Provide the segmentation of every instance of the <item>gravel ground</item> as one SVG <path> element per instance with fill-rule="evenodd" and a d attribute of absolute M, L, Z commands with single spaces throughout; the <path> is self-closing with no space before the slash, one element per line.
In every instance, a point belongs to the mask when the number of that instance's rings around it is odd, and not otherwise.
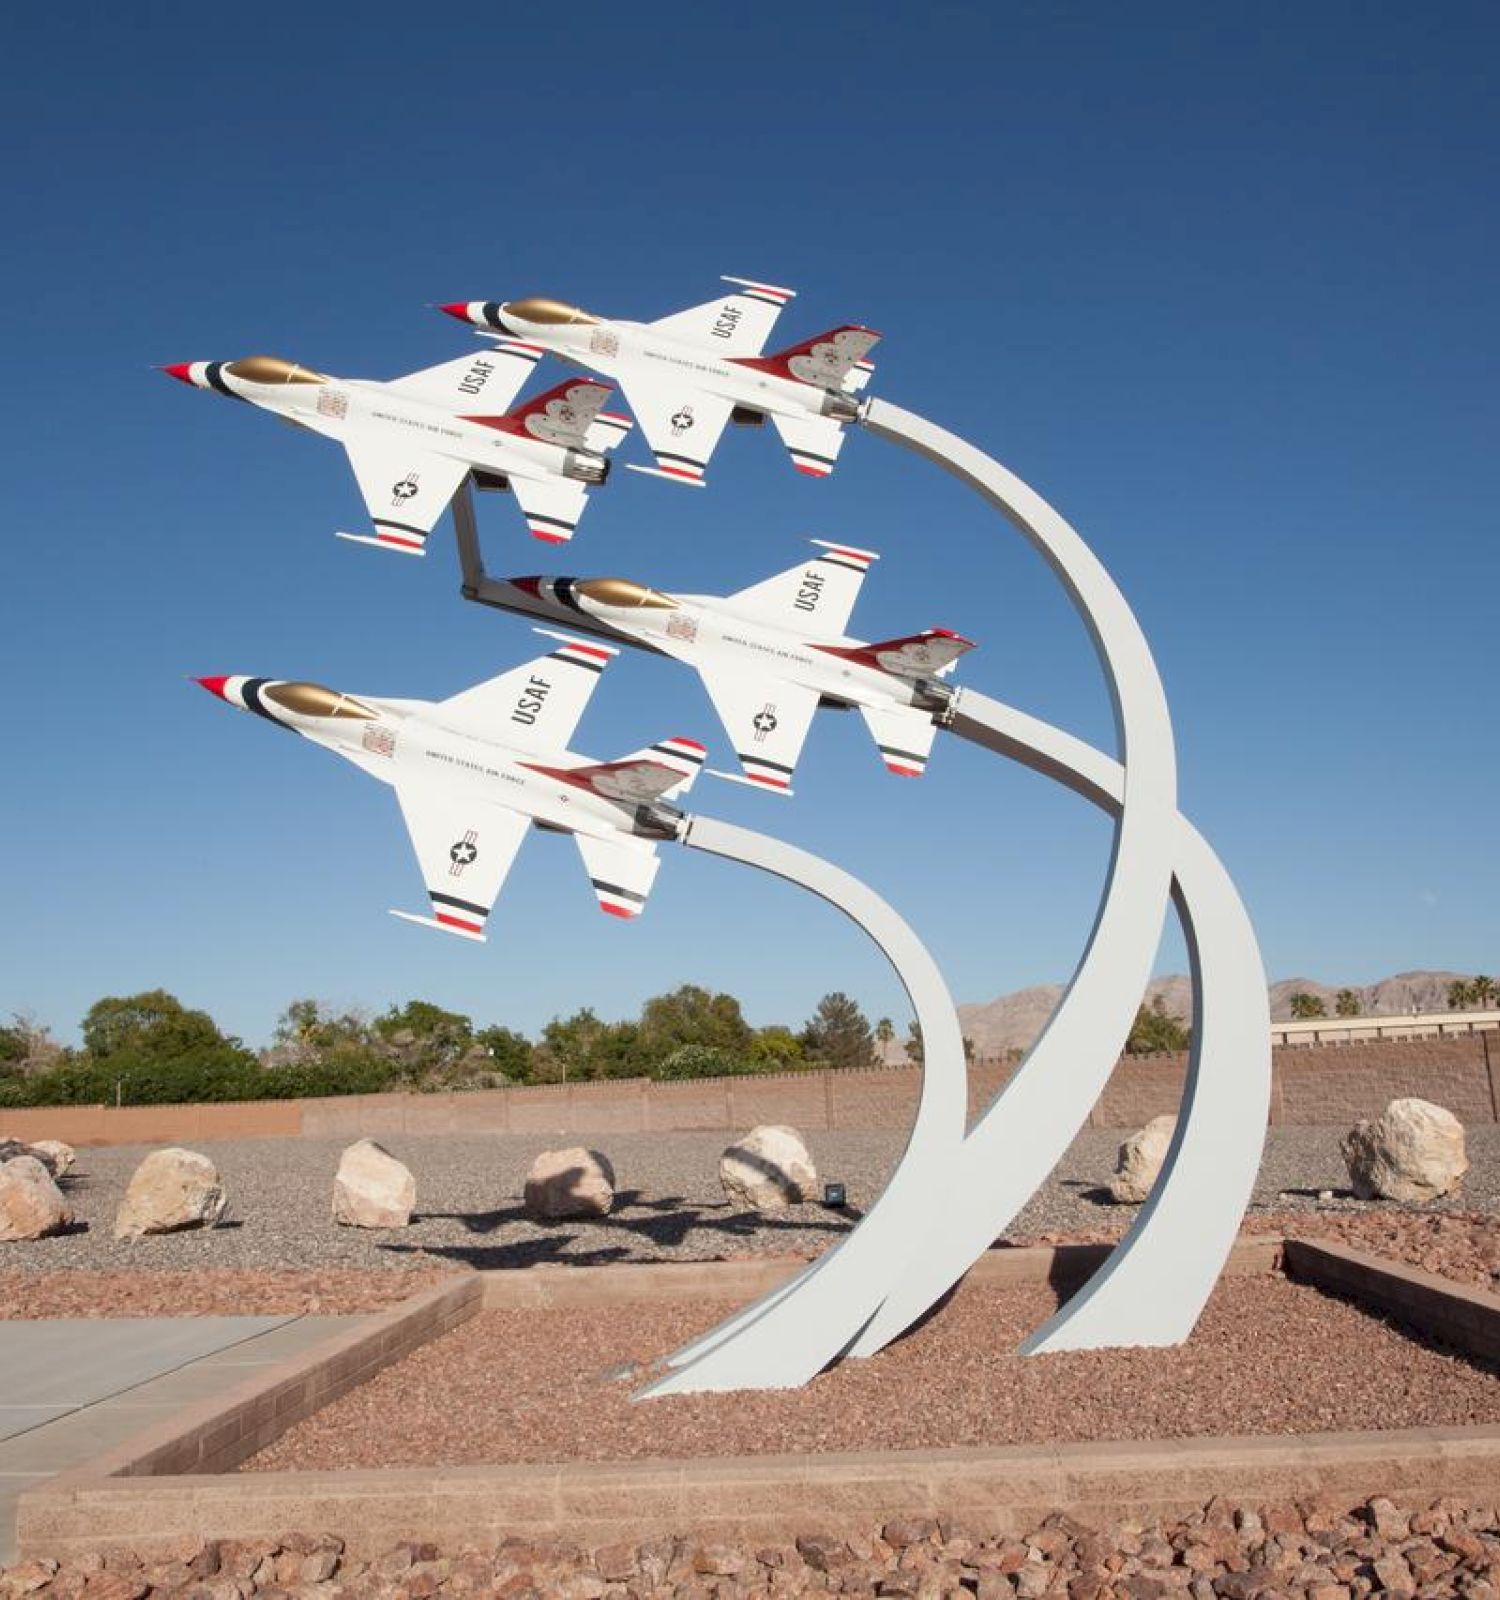
<path fill-rule="evenodd" d="M 64 1268 L 169 1270 L 383 1268 L 444 1265 L 502 1268 L 556 1261 L 583 1264 L 660 1259 L 711 1259 L 752 1254 L 816 1254 L 856 1219 L 807 1205 L 767 1219 L 733 1211 L 717 1180 L 717 1158 L 728 1139 L 722 1133 L 618 1134 L 593 1138 L 615 1165 L 619 1189 L 615 1211 L 602 1221 L 539 1225 L 525 1219 L 520 1198 L 526 1169 L 548 1140 L 543 1136 L 393 1138 L 387 1145 L 416 1175 L 419 1207 L 412 1227 L 395 1234 L 335 1227 L 330 1220 L 331 1188 L 343 1142 L 286 1139 L 212 1143 L 203 1147 L 219 1169 L 229 1195 L 229 1217 L 220 1229 L 119 1242 L 112 1240 L 113 1219 L 129 1177 L 149 1147 L 85 1148 L 65 1185 L 79 1220 L 74 1231 L 49 1239 L 0 1245 L 0 1271 L 48 1271 Z M 1119 1130 L 1087 1130 L 1005 1235 L 1017 1240 L 1120 1228 L 1135 1212 L 1109 1204 L 1103 1193 L 1122 1134 Z M 1273 1212 L 1355 1214 L 1397 1210 L 1338 1197 L 1348 1180 L 1337 1148 L 1342 1129 L 1300 1127 L 1271 1131 L 1253 1207 Z M 845 1182 L 854 1213 L 875 1200 L 904 1143 L 899 1134 L 821 1133 L 808 1138 L 821 1177 Z M 1469 1130 L 1471 1168 L 1460 1196 L 1407 1214 L 1475 1212 L 1500 1217 L 1500 1125 Z M 1331 1203 L 1317 1200 L 1324 1189 L 1336 1192 Z"/>
<path fill-rule="evenodd" d="M 1224 1279 L 1186 1344 L 1165 1350 L 1121 1349 L 1020 1356 L 1015 1346 L 1059 1304 L 1051 1289 L 968 1288 L 874 1360 L 842 1363 L 798 1391 L 742 1392 L 632 1400 L 636 1384 L 613 1376 L 624 1365 L 643 1377 L 662 1356 L 733 1310 L 733 1303 L 636 1304 L 594 1309 L 485 1311 L 290 1430 L 246 1466 L 252 1471 L 424 1466 L 829 1451 L 1331 1431 L 1500 1422 L 1500 1388 L 1491 1369 L 1451 1354 L 1344 1301 L 1278 1277 Z"/>
<path fill-rule="evenodd" d="M 532 1136 L 396 1139 L 390 1145 L 418 1179 L 418 1212 L 410 1229 L 387 1233 L 336 1227 L 330 1220 L 331 1185 L 342 1142 L 263 1140 L 208 1144 L 230 1196 L 230 1213 L 221 1228 L 116 1243 L 112 1222 L 130 1176 L 148 1147 L 84 1149 L 65 1185 L 79 1222 L 54 1239 L 0 1244 L 0 1318 L 375 1310 L 431 1282 L 439 1271 L 757 1255 L 814 1256 L 849 1230 L 878 1194 L 901 1149 L 900 1135 L 819 1133 L 809 1140 L 822 1176 L 845 1181 L 851 1205 L 845 1214 L 805 1205 L 773 1218 L 738 1212 L 727 1204 L 716 1176 L 722 1133 L 664 1136 L 616 1135 L 596 1140 L 614 1161 L 620 1186 L 615 1209 L 607 1219 L 539 1225 L 525 1218 L 520 1199 L 525 1172 L 546 1139 Z M 1459 1198 L 1422 1208 L 1356 1202 L 1346 1194 L 1336 1128 L 1278 1128 L 1271 1135 L 1247 1230 L 1316 1232 L 1483 1287 L 1500 1287 L 1500 1127 L 1470 1130 L 1471 1170 Z M 1014 1244 L 1117 1237 L 1133 1219 L 1136 1208 L 1112 1206 L 1103 1191 L 1121 1135 L 1116 1129 L 1085 1132 L 1004 1237 Z"/>
<path fill-rule="evenodd" d="M 370 1562 L 347 1557 L 337 1536 L 290 1533 L 273 1540 L 184 1541 L 169 1558 L 145 1563 L 126 1550 L 58 1563 L 39 1559 L 0 1573 L 0 1599 L 152 1600 L 160 1594 L 204 1599 L 327 1595 L 333 1600 L 405 1600 L 412 1597 L 497 1595 L 520 1600 L 727 1600 L 837 1592 L 847 1596 L 975 1597 L 984 1600 L 1053 1595 L 1073 1600 L 1292 1600 L 1348 1600 L 1374 1592 L 1436 1600 L 1492 1600 L 1500 1590 L 1500 1521 L 1493 1506 L 1457 1497 L 1400 1506 L 1378 1496 L 1351 1509 L 1318 1500 L 1256 1507 L 1217 1499 L 1185 1518 L 1153 1523 L 1109 1522 L 1099 1527 L 1063 1514 L 1049 1515 L 1017 1537 L 986 1530 L 979 1518 L 915 1517 L 886 1523 L 850 1537 L 790 1529 L 785 1543 L 725 1544 L 685 1535 L 585 1549 L 571 1543 L 506 1539 L 498 1547 L 443 1549 L 431 1543 L 398 1543 Z"/>

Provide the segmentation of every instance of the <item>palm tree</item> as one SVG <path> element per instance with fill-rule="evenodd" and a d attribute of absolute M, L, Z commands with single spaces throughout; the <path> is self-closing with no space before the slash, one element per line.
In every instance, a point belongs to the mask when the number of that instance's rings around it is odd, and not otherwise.
<path fill-rule="evenodd" d="M 891 1018 L 881 1017 L 874 1027 L 874 1035 L 883 1052 L 885 1047 L 893 1040 L 895 1031 Z"/>
<path fill-rule="evenodd" d="M 1463 1010 L 1469 1007 L 1474 998 L 1472 985 L 1466 980 L 1456 978 L 1447 986 L 1447 1003 L 1450 1010 Z"/>
<path fill-rule="evenodd" d="M 1495 981 L 1486 975 L 1481 974 L 1474 977 L 1469 986 L 1471 998 L 1476 1007 L 1482 1009 L 1486 1009 L 1496 996 L 1497 988 Z"/>

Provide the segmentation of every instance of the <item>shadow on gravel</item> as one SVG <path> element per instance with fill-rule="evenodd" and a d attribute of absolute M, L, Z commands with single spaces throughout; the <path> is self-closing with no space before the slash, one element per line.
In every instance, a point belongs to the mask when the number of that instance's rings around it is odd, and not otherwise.
<path fill-rule="evenodd" d="M 569 1249 L 577 1242 L 614 1234 L 633 1235 L 663 1250 L 679 1247 L 698 1229 L 739 1241 L 782 1234 L 845 1234 L 858 1217 L 823 1213 L 814 1218 L 781 1218 L 688 1201 L 679 1196 L 646 1201 L 639 1191 L 622 1191 L 616 1194 L 616 1207 L 608 1216 L 564 1225 L 569 1231 L 541 1231 L 548 1226 L 532 1221 L 521 1204 L 477 1213 L 423 1213 L 428 1219 L 454 1221 L 475 1236 L 491 1236 L 511 1227 L 526 1227 L 528 1235 L 506 1243 L 459 1245 L 382 1244 L 380 1248 L 398 1253 L 427 1255 L 460 1262 L 480 1270 L 502 1270 L 546 1264 L 587 1265 L 645 1259 L 629 1241 L 591 1248 Z"/>

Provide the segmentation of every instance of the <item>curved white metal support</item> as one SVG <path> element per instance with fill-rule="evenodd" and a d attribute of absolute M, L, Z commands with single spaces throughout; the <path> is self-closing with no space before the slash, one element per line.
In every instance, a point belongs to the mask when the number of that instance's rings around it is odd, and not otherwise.
<path fill-rule="evenodd" d="M 770 1387 L 802 1382 L 840 1354 L 860 1325 L 851 1319 L 849 1294 L 859 1283 L 881 1279 L 885 1263 L 921 1245 L 930 1196 L 941 1191 L 947 1161 L 962 1138 L 967 1111 L 967 1073 L 960 1025 L 947 987 L 935 962 L 898 913 L 858 880 L 814 855 L 750 830 L 696 815 L 689 820 L 682 842 L 692 848 L 760 867 L 816 893 L 850 917 L 876 942 L 897 972 L 922 1029 L 926 1061 L 917 1111 L 904 1155 L 879 1198 L 854 1231 L 794 1279 L 671 1358 L 679 1369 L 717 1348 L 732 1346 L 737 1329 L 755 1324 L 797 1291 L 801 1316 L 809 1320 L 800 1333 L 799 1364 L 810 1364 L 805 1375 L 778 1383 L 749 1375 L 768 1368 L 725 1363 L 726 1369 L 745 1378 L 718 1387 Z M 671 1372 L 642 1393 L 656 1395 L 704 1387 Z"/>
<path fill-rule="evenodd" d="M 673 1358 L 677 1366 L 647 1394 L 793 1386 L 804 1383 L 839 1353 L 872 1353 L 909 1325 L 957 1281 L 1040 1184 L 1086 1118 L 1124 1044 L 1154 957 L 1167 897 L 1175 814 L 1175 755 L 1165 697 L 1144 637 L 1117 586 L 1077 533 L 1039 495 L 993 460 L 948 432 L 884 402 L 871 401 L 864 420 L 871 430 L 926 455 L 973 487 L 1021 530 L 1050 564 L 1076 605 L 1095 643 L 1111 691 L 1123 761 L 1122 796 L 1108 881 L 1084 959 L 1042 1038 L 1004 1091 L 966 1140 L 938 1117 L 915 1129 L 902 1162 L 876 1207 L 839 1249 L 828 1253 L 779 1294 L 761 1302 Z M 941 1175 L 931 1187 L 905 1181 L 912 1164 Z"/>
<path fill-rule="evenodd" d="M 1023 1344 L 1025 1352 L 1176 1343 L 1189 1334 L 1222 1268 L 1251 1195 L 1263 1145 L 1271 1088 L 1270 1018 L 1264 973 L 1250 920 L 1220 862 L 1190 822 L 1179 816 L 1173 846 L 1173 897 L 1188 945 L 1194 989 L 1193 1043 L 1177 1131 L 1157 1183 L 1128 1233 L 1088 1284 Z M 951 731 L 1056 779 L 1108 810 L 1118 811 L 1125 791 L 1120 765 L 1081 741 L 972 690 L 963 690 L 955 707 Z"/>

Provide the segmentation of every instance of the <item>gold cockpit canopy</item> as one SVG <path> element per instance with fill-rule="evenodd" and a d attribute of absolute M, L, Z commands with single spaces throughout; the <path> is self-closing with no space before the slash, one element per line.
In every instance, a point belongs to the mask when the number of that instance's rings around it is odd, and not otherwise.
<path fill-rule="evenodd" d="M 600 319 L 575 306 L 553 299 L 542 297 L 532 297 L 504 303 L 501 308 L 502 313 L 513 313 L 517 318 L 537 323 L 565 325 L 572 324 L 597 324 Z"/>
<path fill-rule="evenodd" d="M 639 608 L 678 609 L 679 602 L 665 594 L 627 579 L 615 577 L 580 580 L 575 586 L 576 592 L 599 604 L 620 608 Z"/>
<path fill-rule="evenodd" d="M 227 363 L 224 370 L 231 375 L 245 381 L 268 385 L 281 384 L 323 384 L 330 381 L 327 376 L 276 356 L 252 356 Z"/>
<path fill-rule="evenodd" d="M 359 700 L 321 685 L 308 682 L 288 681 L 267 685 L 262 691 L 263 696 L 282 708 L 303 716 L 349 717 L 369 720 L 377 718 L 379 713 Z"/>

